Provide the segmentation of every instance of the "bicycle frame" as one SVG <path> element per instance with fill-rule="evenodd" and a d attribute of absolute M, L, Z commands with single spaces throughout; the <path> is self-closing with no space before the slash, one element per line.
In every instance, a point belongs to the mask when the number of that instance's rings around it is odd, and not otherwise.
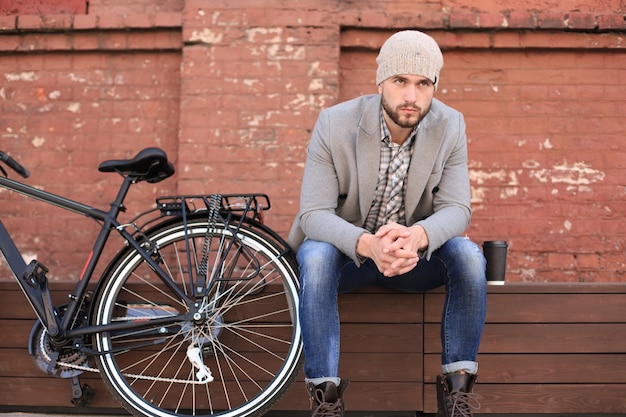
<path fill-rule="evenodd" d="M 93 219 L 102 222 L 101 230 L 98 235 L 77 284 L 72 293 L 64 315 L 59 319 L 52 304 L 45 276 L 47 268 L 35 261 L 28 265 L 0 219 L 0 249 L 17 281 L 39 319 L 51 337 L 70 339 L 98 332 L 131 329 L 139 329 L 148 325 L 145 323 L 116 323 L 98 326 L 87 326 L 70 329 L 74 318 L 85 296 L 89 282 L 101 256 L 111 232 L 115 229 L 129 245 L 138 251 L 166 286 L 186 302 L 192 311 L 194 302 L 177 286 L 150 255 L 116 219 L 124 207 L 123 202 L 133 182 L 132 177 L 125 177 L 116 197 L 108 212 L 62 197 L 4 177 L 0 176 L 0 186 L 26 196 Z M 181 315 L 153 320 L 148 324 L 152 326 L 158 323 L 165 325 L 180 320 Z M 188 320 L 192 313 L 182 314 Z"/>
<path fill-rule="evenodd" d="M 172 176 L 176 172 L 164 151 L 155 147 L 142 149 L 132 158 L 100 162 L 98 171 L 121 174 L 121 185 L 109 207 L 102 210 L 9 178 L 2 163 L 26 179 L 28 171 L 6 153 L 0 151 L 0 187 L 37 201 L 95 220 L 100 227 L 74 288 L 69 291 L 69 299 L 54 307 L 47 277 L 48 269 L 36 259 L 28 262 L 0 219 L 0 251 L 37 317 L 28 340 L 29 354 L 39 369 L 48 374 L 70 379 L 73 405 L 83 407 L 92 401 L 95 391 L 87 385 L 81 385 L 79 377 L 83 372 L 99 372 L 106 386 L 123 406 L 134 415 L 167 416 L 173 417 L 217 414 L 232 417 L 250 417 L 262 415 L 281 397 L 295 379 L 302 362 L 302 346 L 298 324 L 299 288 L 295 258 L 287 243 L 263 222 L 264 211 L 270 208 L 269 196 L 259 193 L 157 196 L 153 206 L 129 219 L 117 219 L 125 210 L 124 201 L 132 185 L 142 181 L 156 183 Z M 104 250 L 114 230 L 124 240 L 122 248 L 110 260 Z M 100 273 L 102 261 L 107 265 Z"/>

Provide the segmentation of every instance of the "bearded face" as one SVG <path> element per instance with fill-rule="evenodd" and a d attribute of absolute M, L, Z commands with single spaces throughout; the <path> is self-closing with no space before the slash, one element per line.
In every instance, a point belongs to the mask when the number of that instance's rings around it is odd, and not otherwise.
<path fill-rule="evenodd" d="M 388 118 L 400 128 L 407 129 L 413 129 L 427 114 L 431 107 L 434 94 L 434 84 L 429 80 L 421 76 L 409 75 L 403 75 L 389 78 L 379 85 L 379 92 L 382 98 L 382 106 Z"/>

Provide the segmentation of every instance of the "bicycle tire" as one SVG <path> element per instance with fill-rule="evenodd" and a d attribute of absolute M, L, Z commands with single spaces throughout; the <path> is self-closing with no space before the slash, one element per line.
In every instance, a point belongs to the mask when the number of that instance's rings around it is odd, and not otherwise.
<path fill-rule="evenodd" d="M 303 360 L 298 314 L 299 286 L 293 254 L 269 234 L 245 222 L 238 230 L 234 240 L 232 230 L 219 222 L 210 226 L 206 219 L 191 219 L 185 228 L 182 221 L 170 222 L 153 228 L 146 236 L 156 252 L 154 256 L 177 284 L 188 293 L 185 236 L 189 236 L 191 267 L 195 270 L 208 231 L 217 241 L 212 251 L 225 241 L 234 243 L 225 261 L 231 276 L 221 283 L 221 294 L 205 320 L 200 323 L 190 321 L 133 332 L 102 332 L 94 335 L 93 345 L 99 353 L 96 360 L 102 379 L 119 402 L 133 415 L 161 417 L 185 416 L 257 417 L 265 414 L 284 394 L 297 376 Z M 184 312 L 184 303 L 163 285 L 136 250 L 132 249 L 123 250 L 106 271 L 96 295 L 91 321 L 97 325 L 127 320 L 146 320 Z M 201 359 L 215 379 L 211 382 L 200 383 L 199 368 L 194 365 L 186 351 L 193 344 L 201 349 Z M 235 279 L 251 276 L 250 263 L 255 261 L 245 254 L 253 253 L 261 268 L 259 275 L 252 279 Z"/>

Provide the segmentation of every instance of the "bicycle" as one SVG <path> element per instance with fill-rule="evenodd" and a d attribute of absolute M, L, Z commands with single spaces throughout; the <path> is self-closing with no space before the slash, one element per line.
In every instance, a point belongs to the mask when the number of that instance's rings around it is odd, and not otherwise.
<path fill-rule="evenodd" d="M 266 194 L 190 195 L 156 197 L 156 206 L 123 224 L 118 223 L 118 215 L 125 210 L 124 200 L 132 185 L 142 181 L 156 183 L 174 175 L 174 168 L 160 148 L 146 148 L 130 159 L 104 161 L 99 165 L 98 170 L 122 175 L 120 188 L 109 209 L 105 211 L 11 180 L 1 164 L 0 186 L 26 196 L 93 219 L 102 225 L 79 279 L 66 305 L 53 306 L 46 276 L 48 269 L 36 260 L 26 263 L 4 225 L 0 220 L 0 251 L 38 318 L 29 337 L 29 353 L 41 371 L 71 380 L 73 403 L 78 406 L 86 406 L 94 394 L 91 388 L 80 383 L 79 375 L 84 372 L 99 372 L 107 387 L 124 408 L 136 416 L 199 416 L 254 417 L 263 415 L 284 394 L 296 377 L 302 363 L 302 348 L 298 318 L 299 285 L 294 255 L 284 240 L 263 223 L 263 212 L 271 207 Z M 108 264 L 91 291 L 88 286 L 110 235 L 114 230 L 125 240 L 124 246 Z M 0 161 L 26 179 L 29 174 L 26 169 L 6 153 L 0 151 Z"/>

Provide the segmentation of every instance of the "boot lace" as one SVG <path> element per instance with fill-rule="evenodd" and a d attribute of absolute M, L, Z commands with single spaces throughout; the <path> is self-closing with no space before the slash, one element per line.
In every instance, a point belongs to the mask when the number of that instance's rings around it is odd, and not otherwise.
<path fill-rule="evenodd" d="M 319 404 L 312 412 L 312 417 L 343 417 L 342 406 L 342 401 L 340 398 L 333 402 L 326 402 L 324 396 L 324 392 L 320 389 L 315 390 L 315 402 Z"/>
<path fill-rule="evenodd" d="M 479 400 L 480 396 L 476 393 L 454 392 L 450 394 L 449 400 L 449 404 L 451 403 L 450 417 L 472 417 L 472 410 L 476 410 L 480 409 L 480 405 Z"/>
<path fill-rule="evenodd" d="M 312 417 L 343 417 L 341 406 L 341 400 L 337 400 L 336 402 L 332 403 L 324 402 L 319 405 L 312 413 Z"/>

